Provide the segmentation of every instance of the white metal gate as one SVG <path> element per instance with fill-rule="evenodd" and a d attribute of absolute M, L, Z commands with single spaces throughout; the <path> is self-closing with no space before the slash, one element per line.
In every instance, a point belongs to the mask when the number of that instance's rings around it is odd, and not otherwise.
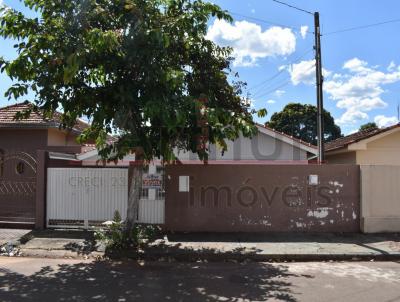
<path fill-rule="evenodd" d="M 128 169 L 108 168 L 48 168 L 47 181 L 47 227 L 87 227 L 90 225 L 98 225 L 108 220 L 112 220 L 115 211 L 118 210 L 123 219 L 126 217 L 128 188 L 127 184 L 128 176 Z"/>
<path fill-rule="evenodd" d="M 46 219 L 47 227 L 86 228 L 89 226 L 96 226 L 108 220 L 112 220 L 115 211 L 118 210 L 121 215 L 122 219 L 126 219 L 128 192 L 128 168 L 48 168 L 47 175 L 47 208 Z M 155 190 L 149 189 L 146 196 L 143 196 L 139 203 L 138 223 L 164 224 L 164 208 L 165 198 Z M 150 167 L 150 171 L 156 168 Z"/>

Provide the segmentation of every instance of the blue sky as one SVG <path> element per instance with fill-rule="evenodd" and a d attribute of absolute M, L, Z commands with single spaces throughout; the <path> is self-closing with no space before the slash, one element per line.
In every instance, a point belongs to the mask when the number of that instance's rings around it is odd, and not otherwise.
<path fill-rule="evenodd" d="M 322 32 L 322 54 L 325 77 L 324 90 L 324 100 L 325 108 L 330 111 L 345 134 L 355 131 L 360 125 L 370 121 L 375 121 L 381 126 L 386 126 L 397 122 L 397 106 L 400 101 L 400 37 L 399 33 L 400 21 L 363 29 L 333 34 L 328 33 L 344 29 L 392 20 L 399 19 L 400 0 L 287 0 L 286 2 L 313 12 L 318 10 L 321 16 Z M 296 102 L 316 104 L 313 43 L 313 16 L 290 8 L 269 0 L 234 1 L 230 0 L 214 0 L 213 2 L 230 11 L 235 19 L 233 24 L 211 21 L 208 36 L 217 43 L 234 47 L 235 61 L 234 70 L 239 72 L 240 78 L 248 83 L 248 90 L 255 108 L 266 108 L 269 113 L 267 119 L 275 112 L 281 110 L 288 102 Z M 0 75 L 0 106 L 9 103 L 3 96 L 5 90 L 12 82 L 4 75 Z M 0 55 L 10 58 L 15 55 L 11 43 L 0 39 Z M 3 0 L 5 4 L 18 9 L 24 9 L 19 1 Z"/>

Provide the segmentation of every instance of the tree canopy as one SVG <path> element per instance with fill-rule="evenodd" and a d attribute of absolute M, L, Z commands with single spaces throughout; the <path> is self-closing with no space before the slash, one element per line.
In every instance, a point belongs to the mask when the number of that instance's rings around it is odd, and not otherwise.
<path fill-rule="evenodd" d="M 277 130 L 285 133 L 294 137 L 315 145 L 317 144 L 317 107 L 309 104 L 290 103 L 285 106 L 283 110 L 272 115 L 270 121 L 266 123 L 266 125 Z M 342 136 L 340 127 L 336 125 L 332 116 L 328 111 L 324 110 L 323 114 L 324 124 L 324 137 L 325 141 L 330 141 L 338 138 Z"/>
<path fill-rule="evenodd" d="M 376 123 L 374 122 L 370 122 L 365 124 L 364 124 L 360 126 L 359 131 L 368 131 L 378 129 L 378 127 Z"/>
<path fill-rule="evenodd" d="M 218 144 L 226 148 L 225 139 L 236 139 L 241 132 L 245 136 L 250 136 L 256 132 L 248 102 L 241 96 L 243 83 L 238 80 L 230 81 L 231 49 L 218 46 L 205 38 L 208 20 L 213 17 L 232 21 L 231 17 L 217 5 L 198 0 L 69 0 L 24 0 L 25 5 L 36 12 L 39 17 L 33 18 L 9 8 L 3 8 L 0 12 L 0 37 L 13 39 L 18 56 L 12 60 L 0 59 L 0 70 L 7 73 L 14 83 L 5 94 L 10 99 L 21 99 L 31 90 L 34 95 L 34 101 L 38 108 L 50 115 L 58 108 L 62 108 L 64 126 L 71 126 L 77 118 L 84 116 L 91 120 L 91 126 L 81 136 L 81 140 L 94 139 L 105 157 L 120 158 L 133 149 L 141 148 L 145 158 L 163 157 L 166 161 L 174 158 L 173 152 L 175 148 L 197 152 L 202 159 L 207 158 L 207 150 L 199 147 L 199 140 Z M 117 132 L 119 139 L 111 145 L 106 142 L 106 133 Z M 265 109 L 258 113 L 265 116 Z M 206 121 L 199 124 L 199 117 Z"/>

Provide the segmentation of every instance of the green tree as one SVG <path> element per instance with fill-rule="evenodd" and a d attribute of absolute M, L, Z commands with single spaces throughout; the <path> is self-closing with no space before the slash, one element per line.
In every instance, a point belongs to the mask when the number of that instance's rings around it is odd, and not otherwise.
<path fill-rule="evenodd" d="M 288 103 L 281 112 L 274 113 L 269 121 L 265 125 L 292 136 L 315 145 L 317 144 L 317 110 L 316 106 L 307 104 L 293 103 Z M 342 136 L 340 127 L 335 124 L 332 116 L 328 111 L 324 110 L 323 116 L 324 120 L 324 137 L 325 141 L 330 141 L 338 138 Z"/>
<path fill-rule="evenodd" d="M 373 130 L 378 129 L 378 127 L 376 123 L 374 122 L 371 122 L 364 124 L 360 126 L 359 131 L 369 131 Z"/>
<path fill-rule="evenodd" d="M 208 149 L 202 147 L 206 142 L 218 144 L 226 149 L 225 139 L 235 140 L 241 132 L 245 136 L 252 136 L 256 132 L 248 102 L 241 97 L 243 83 L 237 80 L 230 82 L 231 49 L 218 46 L 205 38 L 208 20 L 212 17 L 232 21 L 231 17 L 218 6 L 198 0 L 24 0 L 25 5 L 37 12 L 38 18 L 28 17 L 21 12 L 3 8 L 0 12 L 0 36 L 14 41 L 18 56 L 12 60 L 0 59 L 0 71 L 5 71 L 15 82 L 6 92 L 5 97 L 19 99 L 32 90 L 36 107 L 50 115 L 58 108 L 62 107 L 64 127 L 70 127 L 81 115 L 90 118 L 91 126 L 79 137 L 82 141 L 94 139 L 104 158 L 116 160 L 133 151 L 138 159 L 149 160 L 160 157 L 169 162 L 175 159 L 174 150 L 186 150 L 196 152 L 202 160 L 207 159 Z M 134 169 L 128 208 L 128 225 L 132 226 L 135 222 L 140 190 L 142 163 Z M 107 133 L 118 133 L 118 140 L 110 145 L 106 140 Z M 260 110 L 259 115 L 264 116 L 266 110 Z"/>

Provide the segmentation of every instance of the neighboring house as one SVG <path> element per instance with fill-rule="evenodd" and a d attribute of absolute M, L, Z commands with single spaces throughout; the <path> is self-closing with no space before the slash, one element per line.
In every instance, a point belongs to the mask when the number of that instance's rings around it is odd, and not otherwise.
<path fill-rule="evenodd" d="M 76 140 L 77 136 L 89 125 L 79 119 L 71 130 L 63 130 L 60 128 L 61 120 L 61 113 L 55 113 L 52 119 L 46 119 L 41 112 L 32 112 L 28 118 L 23 120 L 15 120 L 16 113 L 32 108 L 32 103 L 25 102 L 0 108 L 0 224 L 15 221 L 28 224 L 33 223 L 35 215 L 35 207 L 37 155 L 38 150 L 43 150 L 56 152 L 73 155 L 83 152 L 87 147 L 79 144 Z"/>
<path fill-rule="evenodd" d="M 400 122 L 399 124 L 385 128 L 361 131 L 344 137 L 325 144 L 325 159 L 328 164 L 348 164 L 371 165 L 400 165 Z"/>
<path fill-rule="evenodd" d="M 254 137 L 250 138 L 240 137 L 234 141 L 227 141 L 228 150 L 223 153 L 216 145 L 210 145 L 210 153 L 209 160 L 250 161 L 260 160 L 262 161 L 281 162 L 304 161 L 306 164 L 308 157 L 317 155 L 317 148 L 310 144 L 277 131 L 268 127 L 257 124 L 258 133 Z M 100 159 L 97 150 L 94 148 L 87 152 L 77 155 L 77 159 L 94 163 Z M 179 151 L 177 155 L 179 160 L 184 161 L 198 161 L 198 156 L 191 152 L 187 152 Z M 133 156 L 128 156 L 123 160 L 126 162 L 133 160 Z"/>

